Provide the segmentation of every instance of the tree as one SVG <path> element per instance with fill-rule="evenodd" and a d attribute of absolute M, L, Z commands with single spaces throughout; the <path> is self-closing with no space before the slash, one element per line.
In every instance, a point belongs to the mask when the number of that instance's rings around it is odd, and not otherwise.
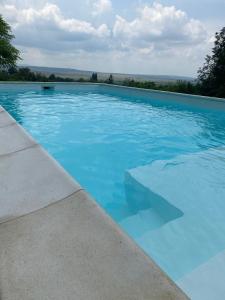
<path fill-rule="evenodd" d="M 98 80 L 98 76 L 96 72 L 92 73 L 90 80 L 94 82 L 97 82 Z"/>
<path fill-rule="evenodd" d="M 112 74 L 110 74 L 108 79 L 107 83 L 112 84 L 114 83 L 114 79 Z"/>
<path fill-rule="evenodd" d="M 16 65 L 16 62 L 19 58 L 19 52 L 11 43 L 11 41 L 14 37 L 12 33 L 11 34 L 11 29 L 9 25 L 5 22 L 2 16 L 0 14 L 0 69 L 5 69 L 5 70 Z"/>
<path fill-rule="evenodd" d="M 212 50 L 212 54 L 207 56 L 204 63 L 203 67 L 199 69 L 198 73 L 198 77 L 201 93 L 205 95 L 221 97 L 225 97 L 225 26 L 220 32 L 215 34 L 215 41 L 214 46 Z"/>
<path fill-rule="evenodd" d="M 55 74 L 52 74 L 49 76 L 49 80 L 54 82 L 55 80 L 56 82 L 56 78 Z"/>

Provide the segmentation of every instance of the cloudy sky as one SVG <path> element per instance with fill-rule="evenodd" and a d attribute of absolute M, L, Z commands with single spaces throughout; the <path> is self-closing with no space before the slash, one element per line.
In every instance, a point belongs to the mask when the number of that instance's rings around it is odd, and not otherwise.
<path fill-rule="evenodd" d="M 67 67 L 89 70 L 130 73 L 182 75 L 195 76 L 198 67 L 202 65 L 205 55 L 209 53 L 212 47 L 214 33 L 225 26 L 225 0 L 164 0 L 158 1 L 140 0 L 33 0 L 0 0 L 0 13 L 10 24 L 16 37 L 14 44 L 22 51 L 23 64 L 44 66 Z"/>

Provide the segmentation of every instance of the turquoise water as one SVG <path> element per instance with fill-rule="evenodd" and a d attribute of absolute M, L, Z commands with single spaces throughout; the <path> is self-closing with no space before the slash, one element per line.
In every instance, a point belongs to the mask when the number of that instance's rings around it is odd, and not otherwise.
<path fill-rule="evenodd" d="M 78 182 L 84 187 L 119 225 L 145 249 L 168 274 L 172 278 L 177 281 L 203 262 L 192 252 L 193 259 L 185 270 L 179 273 L 180 265 L 185 261 L 185 257 L 174 263 L 173 268 L 167 268 L 163 258 L 156 255 L 152 252 L 157 251 L 157 231 L 175 220 L 182 220 L 186 210 L 163 199 L 160 212 L 143 202 L 136 201 L 140 196 L 130 188 L 126 175 L 130 170 L 153 163 L 160 160 L 171 160 L 182 155 L 186 156 L 225 146 L 225 111 L 216 109 L 191 105 L 181 102 L 167 101 L 166 94 L 159 100 L 153 95 L 147 99 L 142 95 L 129 91 L 121 93 L 119 89 L 110 89 L 106 87 L 94 88 L 88 87 L 60 89 L 53 91 L 42 91 L 36 87 L 27 89 L 18 88 L 10 89 L 0 87 L 0 104 L 49 151 Z M 154 233 L 154 246 L 146 246 L 149 233 Z M 186 192 L 184 186 L 177 186 L 179 196 Z M 199 176 L 197 167 L 190 176 Z M 225 204 L 220 203 L 222 209 L 225 217 Z M 190 205 L 193 206 L 198 199 L 194 198 Z M 221 164 L 221 175 L 225 166 Z M 163 239 L 163 235 L 159 233 L 159 239 Z M 206 164 L 205 173 L 209 172 Z M 163 182 L 165 185 L 174 183 Z M 214 242 L 221 244 L 221 240 Z M 212 164 L 208 159 L 208 165 Z M 206 206 L 211 204 L 205 202 Z M 154 197 L 148 195 L 144 197 Z M 222 251 L 221 246 L 218 251 Z M 162 251 L 160 255 L 164 255 Z"/>

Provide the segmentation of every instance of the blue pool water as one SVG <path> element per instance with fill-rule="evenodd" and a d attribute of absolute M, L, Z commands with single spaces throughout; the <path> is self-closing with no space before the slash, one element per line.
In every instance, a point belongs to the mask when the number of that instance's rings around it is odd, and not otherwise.
<path fill-rule="evenodd" d="M 20 86 L 0 88 L 0 104 L 41 144 L 60 162 L 63 166 L 96 200 L 107 212 L 185 291 L 195 299 L 208 299 L 195 292 L 193 284 L 185 278 L 215 256 L 225 250 L 225 233 L 217 235 L 221 227 L 225 229 L 225 183 L 223 179 L 225 168 L 223 149 L 225 142 L 225 110 L 212 105 L 201 105 L 187 104 L 182 98 L 178 101 L 168 100 L 167 94 L 163 94 L 159 97 L 155 94 L 139 94 L 131 90 L 94 86 L 82 86 L 58 88 L 54 91 L 42 91 L 39 86 Z M 221 222 L 216 223 L 215 211 L 219 210 Z M 210 205 L 217 208 L 212 212 L 215 220 L 211 219 Z M 214 222 L 216 228 L 207 228 Z M 206 194 L 204 190 L 205 185 L 209 187 Z M 204 249 L 204 253 L 199 251 L 199 247 Z M 187 231 L 187 237 L 182 241 Z M 224 213 L 224 225 L 222 217 Z M 197 240 L 203 243 L 197 244 Z"/>

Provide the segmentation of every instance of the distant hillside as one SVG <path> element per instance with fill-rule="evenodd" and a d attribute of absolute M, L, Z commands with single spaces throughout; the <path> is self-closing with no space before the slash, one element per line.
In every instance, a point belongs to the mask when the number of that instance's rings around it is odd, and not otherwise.
<path fill-rule="evenodd" d="M 138 81 L 151 81 L 161 83 L 163 82 L 166 83 L 172 82 L 180 80 L 193 82 L 195 79 L 191 77 L 181 76 L 158 75 L 150 75 L 132 74 L 128 74 L 112 73 L 114 78 L 115 82 L 120 82 L 124 80 L 125 79 L 132 79 Z M 74 69 L 66 68 L 59 68 L 45 67 L 31 66 L 27 66 L 34 72 L 39 72 L 46 75 L 54 74 L 61 77 L 69 77 L 74 79 L 77 80 L 81 78 L 85 79 L 89 79 L 93 71 L 86 71 Z M 107 79 L 111 73 L 97 72 L 98 74 L 98 79 L 103 81 Z"/>

